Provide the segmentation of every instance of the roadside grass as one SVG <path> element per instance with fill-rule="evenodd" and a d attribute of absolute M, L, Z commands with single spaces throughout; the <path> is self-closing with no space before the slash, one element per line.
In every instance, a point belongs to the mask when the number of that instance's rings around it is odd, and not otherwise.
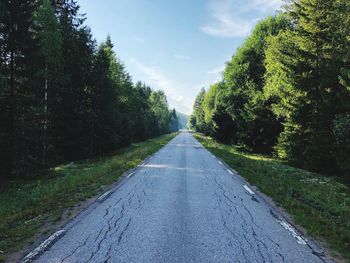
<path fill-rule="evenodd" d="M 297 224 L 301 226 L 306 230 L 307 234 L 317 239 L 326 241 L 332 252 L 332 256 L 339 257 L 339 253 L 343 257 L 350 262 L 350 188 L 338 182 L 333 178 L 326 177 L 300 169 L 292 167 L 279 160 L 241 152 L 231 145 L 226 145 L 216 142 L 212 138 L 198 134 L 194 134 L 197 139 L 209 150 L 223 160 L 234 169 L 251 184 L 257 186 L 259 190 L 272 198 L 276 204 L 286 210 Z"/>
<path fill-rule="evenodd" d="M 123 172 L 135 167 L 147 157 L 157 151 L 177 135 L 177 133 L 173 133 L 139 143 L 135 143 L 128 147 L 119 150 L 110 156 L 94 160 L 89 160 L 63 165 L 50 169 L 47 174 L 39 178 L 27 180 L 18 180 L 10 182 L 5 186 L 1 186 L 0 191 L 0 262 L 5 260 L 5 255 L 9 253 L 20 249 L 28 239 L 33 238 L 35 234 L 39 231 L 41 226 L 48 221 L 54 222 L 60 220 L 65 210 L 78 204 L 82 201 L 86 200 L 102 192 L 108 186 L 114 183 Z M 34 240 L 29 240 L 30 244 Z"/>

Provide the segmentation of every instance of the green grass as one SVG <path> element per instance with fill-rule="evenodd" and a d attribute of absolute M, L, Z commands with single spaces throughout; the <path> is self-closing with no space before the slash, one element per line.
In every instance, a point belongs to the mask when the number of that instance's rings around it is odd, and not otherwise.
<path fill-rule="evenodd" d="M 292 217 L 296 223 L 300 225 L 306 230 L 308 235 L 327 242 L 335 257 L 339 253 L 348 260 L 350 260 L 350 188 L 338 182 L 333 178 L 326 177 L 300 169 L 292 167 L 278 160 L 257 155 L 242 153 L 233 146 L 221 144 L 208 137 L 196 133 L 195 136 L 206 148 L 219 157 L 238 172 L 242 177 L 246 178 L 249 183 L 258 187 L 260 191 L 271 197 L 277 205 L 284 208 Z"/>
<path fill-rule="evenodd" d="M 62 217 L 63 212 L 68 208 L 76 205 L 83 201 L 100 193 L 108 186 L 114 183 L 123 172 L 135 167 L 147 157 L 161 148 L 169 141 L 177 135 L 175 133 L 157 138 L 148 140 L 144 142 L 132 144 L 131 146 L 119 150 L 114 155 L 96 160 L 88 160 L 59 166 L 51 169 L 46 175 L 36 179 L 9 182 L 7 185 L 0 188 L 0 250 L 6 254 L 13 251 L 20 249 L 25 242 L 34 242 L 31 239 L 40 229 L 44 223 L 59 221 Z M 1 252 L 0 257 L 0 262 L 4 260 Z"/>

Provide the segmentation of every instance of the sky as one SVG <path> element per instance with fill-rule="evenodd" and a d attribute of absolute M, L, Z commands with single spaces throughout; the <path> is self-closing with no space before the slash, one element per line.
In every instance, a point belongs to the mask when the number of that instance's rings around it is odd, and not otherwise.
<path fill-rule="evenodd" d="M 108 34 L 111 36 L 116 54 L 133 78 L 134 82 L 141 81 L 156 89 L 162 89 L 167 96 L 170 107 L 186 114 L 191 114 L 194 100 L 201 88 L 207 88 L 220 79 L 226 62 L 230 60 L 235 51 L 243 42 L 257 22 L 267 16 L 275 13 L 282 6 L 282 0 L 79 0 L 81 12 L 87 14 L 86 24 L 90 27 L 94 36 L 99 43 L 105 40 Z"/>

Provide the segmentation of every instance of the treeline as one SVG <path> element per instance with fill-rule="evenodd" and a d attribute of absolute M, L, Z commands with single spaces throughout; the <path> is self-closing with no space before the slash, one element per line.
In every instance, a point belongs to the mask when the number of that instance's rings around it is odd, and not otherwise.
<path fill-rule="evenodd" d="M 169 110 L 166 95 L 161 91 L 154 91 L 148 86 L 139 82 L 135 84 L 114 52 L 110 37 L 98 47 L 89 29 L 84 23 L 85 17 L 79 13 L 79 5 L 73 0 L 0 0 L 0 179 L 10 176 L 23 176 L 37 169 L 61 162 L 93 157 L 108 153 L 133 141 L 145 139 L 178 129 L 177 113 Z"/>
<path fill-rule="evenodd" d="M 227 64 L 221 81 L 211 86 L 207 92 L 203 89 L 197 96 L 190 122 L 191 126 L 198 131 L 208 134 L 223 142 L 236 144 L 252 152 L 267 154 L 273 153 L 295 165 L 314 171 L 331 174 L 336 174 L 350 178 L 350 2 L 346 0 L 292 0 L 284 7 L 284 11 L 277 15 L 261 21 Z"/>

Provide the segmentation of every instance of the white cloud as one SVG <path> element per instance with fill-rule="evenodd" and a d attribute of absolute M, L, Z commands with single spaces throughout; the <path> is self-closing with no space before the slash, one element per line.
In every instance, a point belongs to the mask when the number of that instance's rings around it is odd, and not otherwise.
<path fill-rule="evenodd" d="M 278 9 L 282 4 L 282 0 L 250 0 L 247 4 L 247 0 L 209 0 L 209 4 L 210 16 L 212 17 L 212 21 L 206 25 L 202 26 L 201 29 L 206 34 L 219 37 L 245 37 L 249 34 L 259 18 L 272 10 Z"/>
<path fill-rule="evenodd" d="M 175 108 L 179 111 L 188 114 L 192 113 L 192 104 L 193 102 L 186 97 L 179 95 L 179 92 L 176 87 L 176 84 L 161 72 L 158 68 L 147 65 L 134 58 L 129 61 L 132 63 L 144 74 L 146 79 L 142 80 L 155 89 L 160 89 L 164 91 L 167 96 L 170 107 Z"/>
<path fill-rule="evenodd" d="M 189 56 L 181 54 L 174 54 L 174 57 L 179 60 L 190 60 L 191 58 Z"/>

